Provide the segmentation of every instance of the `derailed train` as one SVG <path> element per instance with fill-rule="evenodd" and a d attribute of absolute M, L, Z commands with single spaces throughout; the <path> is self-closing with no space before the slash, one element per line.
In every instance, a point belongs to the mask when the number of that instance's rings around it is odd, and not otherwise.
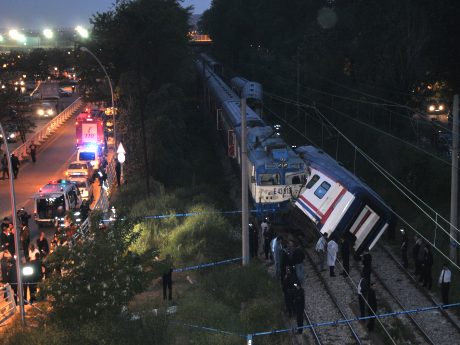
<path fill-rule="evenodd" d="M 325 153 L 312 146 L 304 146 L 294 150 L 281 138 L 276 130 L 264 122 L 249 105 L 246 109 L 248 133 L 248 180 L 251 198 L 259 218 L 270 212 L 274 212 L 279 215 L 288 212 L 291 205 L 295 205 L 299 209 L 317 226 L 318 230 L 335 238 L 347 236 L 354 242 L 355 253 L 359 254 L 365 249 L 372 248 L 387 228 L 393 225 L 394 217 L 390 209 L 374 191 Z M 196 61 L 197 72 L 203 83 L 207 106 L 211 114 L 215 114 L 217 130 L 221 132 L 226 142 L 228 155 L 240 164 L 241 120 L 240 97 L 222 80 L 222 65 L 203 53 Z M 239 87 L 246 81 L 255 90 L 256 100 L 261 97 L 261 88 L 255 83 L 239 78 Z"/>

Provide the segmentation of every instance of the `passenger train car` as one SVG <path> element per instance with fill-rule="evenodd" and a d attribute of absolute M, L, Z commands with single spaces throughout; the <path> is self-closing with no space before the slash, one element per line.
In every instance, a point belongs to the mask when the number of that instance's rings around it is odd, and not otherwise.
<path fill-rule="evenodd" d="M 394 226 L 395 218 L 389 207 L 384 202 L 378 194 L 349 171 L 339 164 L 331 157 L 319 149 L 312 146 L 302 146 L 295 150 L 308 166 L 310 172 L 306 182 L 294 204 L 315 223 L 317 227 L 322 233 L 326 233 L 334 238 L 348 237 L 354 244 L 355 253 L 359 255 L 363 250 L 372 248 L 388 227 Z"/>
<path fill-rule="evenodd" d="M 280 137 L 274 129 L 266 124 L 251 108 L 247 107 L 246 114 L 248 133 L 248 177 L 250 192 L 258 217 L 263 217 L 266 213 L 274 211 L 280 213 L 288 208 L 292 194 L 297 194 L 306 178 L 306 165 Z M 210 112 L 216 116 L 216 126 L 225 138 L 228 154 L 240 164 L 241 121 L 240 98 L 215 72 L 216 62 L 205 55 L 196 61 L 197 71 L 205 86 L 205 94 Z M 208 61 L 213 62 L 208 66 Z"/>

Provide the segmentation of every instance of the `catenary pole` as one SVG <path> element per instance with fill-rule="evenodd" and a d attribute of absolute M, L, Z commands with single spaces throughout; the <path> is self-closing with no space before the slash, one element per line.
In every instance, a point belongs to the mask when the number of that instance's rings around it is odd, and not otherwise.
<path fill-rule="evenodd" d="M 450 252 L 450 259 L 454 262 L 456 262 L 457 256 L 457 250 L 456 246 L 457 234 L 456 230 L 458 223 L 458 165 L 459 143 L 459 94 L 454 95 L 453 110 L 453 120 L 452 143 L 452 157 L 451 190 L 450 230 L 451 239 Z"/>
<path fill-rule="evenodd" d="M 241 160 L 242 202 L 242 248 L 243 266 L 249 265 L 249 221 L 248 198 L 248 174 L 247 161 L 248 163 L 247 154 L 247 135 L 246 112 L 246 103 L 245 92 L 243 88 L 241 103 Z"/>
<path fill-rule="evenodd" d="M 0 122 L 0 132 L 2 135 L 6 153 L 7 157 L 9 175 L 10 197 L 12 217 L 13 224 L 15 233 L 14 234 L 15 258 L 16 264 L 17 286 L 18 286 L 17 290 L 19 301 L 21 320 L 22 325 L 25 326 L 25 321 L 24 300 L 22 280 L 21 273 L 21 268 L 20 253 L 18 224 L 17 219 L 16 204 L 14 184 L 14 176 L 12 166 L 11 158 L 4 130 Z"/>

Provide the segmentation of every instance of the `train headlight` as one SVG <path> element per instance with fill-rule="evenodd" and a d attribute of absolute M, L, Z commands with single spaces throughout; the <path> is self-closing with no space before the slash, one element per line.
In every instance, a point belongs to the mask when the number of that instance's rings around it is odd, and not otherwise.
<path fill-rule="evenodd" d="M 428 111 L 434 111 L 435 110 L 435 106 L 434 105 L 430 105 L 428 109 L 430 110 Z"/>

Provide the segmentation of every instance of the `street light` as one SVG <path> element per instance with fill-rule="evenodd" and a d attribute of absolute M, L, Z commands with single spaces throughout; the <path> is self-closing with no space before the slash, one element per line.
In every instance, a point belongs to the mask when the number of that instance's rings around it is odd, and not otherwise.
<path fill-rule="evenodd" d="M 116 121 L 115 116 L 116 116 L 114 103 L 114 99 L 113 88 L 111 80 L 105 68 L 98 58 L 87 48 L 83 46 L 79 49 L 83 52 L 85 52 L 91 55 L 98 63 L 107 77 L 109 83 L 111 95 L 112 112 L 113 120 L 113 126 L 114 144 L 114 148 L 118 147 L 117 146 L 116 125 Z"/>
<path fill-rule="evenodd" d="M 46 39 L 52 39 L 54 35 L 53 31 L 50 29 L 47 28 L 43 30 L 43 34 Z"/>
<path fill-rule="evenodd" d="M 77 26 L 75 29 L 75 30 L 81 37 L 85 39 L 89 37 L 89 33 L 87 29 L 86 29 L 81 26 Z"/>
<path fill-rule="evenodd" d="M 5 133 L 0 122 L 0 132 L 2 135 L 4 145 L 7 157 L 9 175 L 10 193 L 10 199 L 12 216 L 13 224 L 15 231 L 14 237 L 16 268 L 17 281 L 18 287 L 17 292 L 18 292 L 21 320 L 22 325 L 25 325 L 25 320 L 24 301 L 22 281 L 21 272 L 21 265 L 19 247 L 19 237 L 17 217 L 14 184 L 14 176 L 12 167 L 11 158 Z"/>

